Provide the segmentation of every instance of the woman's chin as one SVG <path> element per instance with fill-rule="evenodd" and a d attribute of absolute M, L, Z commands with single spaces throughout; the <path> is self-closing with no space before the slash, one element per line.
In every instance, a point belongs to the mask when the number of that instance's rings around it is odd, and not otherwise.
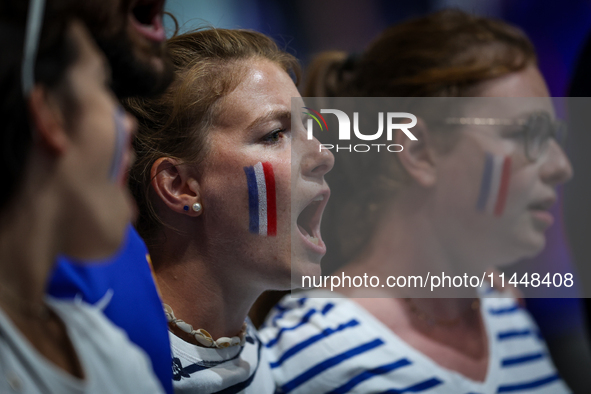
<path fill-rule="evenodd" d="M 297 289 L 302 288 L 303 278 L 307 276 L 307 277 L 320 276 L 322 272 L 320 264 L 315 263 L 308 260 L 299 260 L 295 261 L 292 258 L 291 285 L 292 289 Z"/>
<path fill-rule="evenodd" d="M 516 239 L 521 242 L 514 244 L 513 248 L 504 248 L 508 252 L 506 257 L 494 266 L 500 267 L 511 265 L 519 261 L 536 257 L 543 251 L 546 245 L 546 238 L 544 234 L 540 234 L 538 233 L 526 238 Z"/>
<path fill-rule="evenodd" d="M 545 236 L 542 235 L 539 239 L 535 240 L 532 240 L 532 241 L 528 246 L 527 250 L 524 251 L 524 255 L 523 258 L 533 258 L 540 254 L 544 249 L 546 245 L 546 241 Z"/>

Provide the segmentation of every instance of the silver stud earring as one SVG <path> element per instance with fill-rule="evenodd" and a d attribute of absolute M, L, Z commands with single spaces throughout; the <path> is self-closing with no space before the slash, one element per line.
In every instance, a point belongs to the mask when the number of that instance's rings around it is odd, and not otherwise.
<path fill-rule="evenodd" d="M 202 209 L 202 205 L 199 203 L 194 203 L 192 206 L 193 211 L 198 212 L 200 212 Z"/>

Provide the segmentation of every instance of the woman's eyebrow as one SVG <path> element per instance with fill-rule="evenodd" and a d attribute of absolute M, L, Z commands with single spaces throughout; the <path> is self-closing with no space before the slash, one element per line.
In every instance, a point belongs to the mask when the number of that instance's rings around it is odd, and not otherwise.
<path fill-rule="evenodd" d="M 247 127 L 247 131 L 251 131 L 255 129 L 262 124 L 269 121 L 274 120 L 281 120 L 285 119 L 290 120 L 291 118 L 291 112 L 283 109 L 274 110 L 267 113 L 261 116 L 256 119 Z"/>

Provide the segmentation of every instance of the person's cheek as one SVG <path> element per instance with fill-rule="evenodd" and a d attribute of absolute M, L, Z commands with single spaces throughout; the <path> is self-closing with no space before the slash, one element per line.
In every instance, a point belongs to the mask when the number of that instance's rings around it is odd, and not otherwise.
<path fill-rule="evenodd" d="M 244 170 L 248 192 L 248 202 L 249 216 L 248 228 L 251 233 L 263 236 L 277 236 L 277 199 L 275 175 L 273 167 L 270 162 L 259 162 L 254 165 L 245 167 Z"/>
<path fill-rule="evenodd" d="M 486 151 L 484 158 L 484 162 L 482 174 L 480 181 L 478 197 L 476 203 L 476 209 L 480 212 L 498 217 L 502 216 L 505 210 L 506 201 L 509 194 L 509 188 L 512 171 L 512 160 L 511 156 L 505 155 L 496 155 Z"/>
<path fill-rule="evenodd" d="M 125 163 L 125 158 L 130 142 L 131 134 L 127 132 L 125 125 L 125 119 L 126 115 L 123 107 L 119 106 L 114 113 L 113 117 L 115 128 L 115 141 L 109 173 L 109 178 L 113 183 L 120 184 L 124 183 L 126 178 L 127 170 Z"/>

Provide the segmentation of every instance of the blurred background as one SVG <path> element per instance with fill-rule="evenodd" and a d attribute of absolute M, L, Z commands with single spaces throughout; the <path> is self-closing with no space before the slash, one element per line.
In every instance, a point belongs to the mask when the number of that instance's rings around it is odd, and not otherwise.
<path fill-rule="evenodd" d="M 591 0 L 362 0 L 218 0 L 214 1 L 196 0 L 167 0 L 165 8 L 177 18 L 181 32 L 204 26 L 253 29 L 271 36 L 283 48 L 297 57 L 305 69 L 316 53 L 326 50 L 344 50 L 350 52 L 360 52 L 385 28 L 400 21 L 452 6 L 475 14 L 502 19 L 519 27 L 527 33 L 537 49 L 539 66 L 546 79 L 552 96 L 558 97 L 567 96 L 578 60 L 591 28 Z M 528 298 L 526 303 L 539 325 L 561 374 L 576 393 L 591 393 L 591 362 L 583 301 L 579 298 L 581 289 L 571 288 L 559 299 Z M 572 244 L 568 239 L 563 218 L 549 230 L 548 245 L 544 253 L 533 261 L 520 262 L 515 269 L 525 272 L 573 272 L 577 275 L 591 275 L 591 259 L 581 258 L 574 259 Z M 575 165 L 575 180 L 586 178 L 591 185 L 591 159 L 586 159 L 585 171 Z M 167 17 L 165 23 L 170 35 L 174 30 L 173 20 Z M 578 95 L 591 96 L 591 89 Z M 561 218 L 562 206 L 555 210 Z"/>
<path fill-rule="evenodd" d="M 323 50 L 336 49 L 356 52 L 360 51 L 385 28 L 397 22 L 447 7 L 456 7 L 472 13 L 499 18 L 519 26 L 529 35 L 538 51 L 541 70 L 546 76 L 552 96 L 564 96 L 575 61 L 591 26 L 591 1 L 587 0 L 359 0 L 220 0 L 213 1 L 196 0 L 167 0 L 166 7 L 179 21 L 182 32 L 199 26 L 208 25 L 224 28 L 240 28 L 253 29 L 269 35 L 299 58 L 303 65 L 307 65 L 313 55 Z M 172 22 L 167 18 L 167 28 L 172 29 Z"/>

